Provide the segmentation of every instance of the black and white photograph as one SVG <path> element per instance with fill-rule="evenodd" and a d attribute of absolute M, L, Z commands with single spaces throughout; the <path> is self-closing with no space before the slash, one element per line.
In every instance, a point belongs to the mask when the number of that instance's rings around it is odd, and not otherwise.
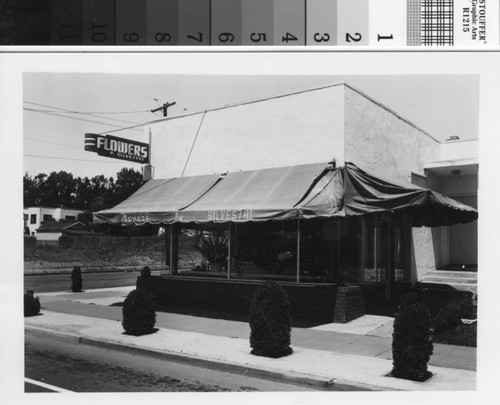
<path fill-rule="evenodd" d="M 96 394 L 96 400 L 113 397 L 98 394 L 158 393 L 199 395 L 222 402 L 255 401 L 259 392 L 272 401 L 287 403 L 384 401 L 388 392 L 399 392 L 401 400 L 418 401 L 409 393 L 426 392 L 425 398 L 435 402 L 446 392 L 450 399 L 473 401 L 480 387 L 491 386 L 496 354 L 490 338 L 499 328 L 490 321 L 496 317 L 494 216 L 488 216 L 498 199 L 495 169 L 499 83 L 495 67 L 500 67 L 497 54 L 395 53 L 177 53 L 14 55 L 1 70 L 2 85 L 12 73 L 11 100 L 2 95 L 2 176 L 9 174 L 4 212 L 13 206 L 9 238 L 2 239 L 2 257 L 6 257 L 8 297 L 23 294 L 6 318 L 17 347 L 16 384 L 23 384 L 22 403 L 34 393 Z M 23 206 L 22 232 L 18 209 Z"/>

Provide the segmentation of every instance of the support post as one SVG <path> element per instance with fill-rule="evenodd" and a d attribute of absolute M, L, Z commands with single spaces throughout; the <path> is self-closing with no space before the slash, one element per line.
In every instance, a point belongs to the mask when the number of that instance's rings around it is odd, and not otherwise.
<path fill-rule="evenodd" d="M 171 225 L 165 225 L 164 232 L 164 237 L 165 257 L 165 271 L 168 266 L 169 272 L 169 276 L 171 273 L 171 250 L 170 243 L 171 235 L 170 229 Z"/>
<path fill-rule="evenodd" d="M 368 230 L 367 221 L 365 216 L 361 216 L 361 239 L 360 244 L 361 242 L 361 247 L 360 251 L 361 253 L 360 266 L 358 274 L 358 282 L 363 283 L 365 282 L 365 271 L 367 259 L 366 248 L 367 250 L 367 234 Z"/>
<path fill-rule="evenodd" d="M 297 219 L 297 264 L 296 283 L 299 284 L 300 282 L 300 250 L 301 234 L 300 223 L 300 219 Z"/>
<path fill-rule="evenodd" d="M 232 231 L 233 225 L 230 221 L 229 224 L 228 234 L 229 232 L 228 239 L 228 248 L 227 267 L 227 279 L 230 279 L 231 266 L 232 256 L 232 237 L 233 232 Z"/>
<path fill-rule="evenodd" d="M 170 276 L 178 274 L 178 224 L 175 223 L 170 225 Z"/>

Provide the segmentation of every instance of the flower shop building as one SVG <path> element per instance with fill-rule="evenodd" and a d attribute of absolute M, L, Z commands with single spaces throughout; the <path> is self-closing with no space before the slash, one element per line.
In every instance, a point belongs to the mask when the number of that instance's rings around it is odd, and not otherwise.
<path fill-rule="evenodd" d="M 229 296 L 245 296 L 263 280 L 274 280 L 288 286 L 298 308 L 305 301 L 311 306 L 333 308 L 335 297 L 331 295 L 338 285 L 360 285 L 387 299 L 393 298 L 406 286 L 422 279 L 429 271 L 457 266 L 477 267 L 477 141 L 443 143 L 388 108 L 347 84 L 330 86 L 152 122 L 145 129 L 151 145 L 151 163 L 155 176 L 128 199 L 111 209 L 95 213 L 95 220 L 130 226 L 152 223 L 165 228 L 169 247 L 165 277 L 176 283 L 179 305 L 205 298 L 206 302 L 226 301 Z"/>

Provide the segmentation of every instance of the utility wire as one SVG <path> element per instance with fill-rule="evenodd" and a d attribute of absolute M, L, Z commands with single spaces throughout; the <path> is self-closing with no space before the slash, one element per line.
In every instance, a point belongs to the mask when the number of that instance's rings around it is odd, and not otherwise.
<path fill-rule="evenodd" d="M 33 139 L 35 138 L 24 137 L 24 139 L 36 142 L 46 143 L 51 144 L 62 146 L 74 149 L 80 150 L 82 149 L 71 145 L 60 143 L 45 140 Z"/>
<path fill-rule="evenodd" d="M 134 126 L 128 127 L 121 127 L 117 125 L 109 123 L 100 122 L 87 119 L 69 116 L 63 115 L 56 113 L 49 113 L 45 112 L 42 110 L 32 109 L 25 107 L 24 106 L 24 110 L 38 113 L 70 119 L 97 124 L 104 126 L 110 126 L 115 127 L 120 129 L 108 131 L 109 132 L 116 132 L 121 130 L 130 129 L 146 125 L 147 124 L 139 124 Z M 141 131 L 136 131 L 139 132 L 143 132 Z M 107 132 L 103 132 L 103 134 L 105 133 Z"/>
<path fill-rule="evenodd" d="M 185 164 L 182 172 L 181 177 L 183 177 L 191 156 L 193 150 L 198 137 L 199 133 L 207 111 L 205 111 L 200 121 L 199 126 L 194 139 L 189 153 Z"/>
<path fill-rule="evenodd" d="M 150 110 L 146 110 L 126 111 L 119 111 L 101 112 L 103 111 L 97 112 L 85 112 L 66 110 L 60 108 L 54 107 L 32 102 L 24 101 L 24 103 L 25 103 L 38 106 L 50 108 L 57 108 L 57 110 L 46 110 L 44 111 L 51 112 L 58 112 L 62 110 L 68 113 L 69 114 L 74 113 L 72 114 L 93 115 L 104 115 L 123 114 L 146 113 L 150 113 Z"/>
<path fill-rule="evenodd" d="M 56 112 L 60 112 L 76 114 L 88 115 L 93 117 L 97 114 L 87 113 L 83 113 L 72 110 L 70 110 L 53 106 L 35 103 L 24 101 L 24 103 L 40 106 L 48 108 L 52 108 L 58 110 L 60 110 Z M 120 122 L 122 122 L 132 124 L 137 124 L 137 122 L 128 121 L 114 118 L 100 117 L 97 118 L 103 118 L 109 120 Z M 39 112 L 50 112 L 52 111 L 46 110 L 36 110 Z"/>

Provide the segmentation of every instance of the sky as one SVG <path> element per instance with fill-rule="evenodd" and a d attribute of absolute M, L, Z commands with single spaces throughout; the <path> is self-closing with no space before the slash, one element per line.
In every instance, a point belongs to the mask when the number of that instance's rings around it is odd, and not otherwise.
<path fill-rule="evenodd" d="M 328 75 L 272 75 L 251 76 L 247 75 L 147 74 L 75 73 L 25 72 L 23 76 L 23 171 L 33 175 L 63 170 L 71 173 L 76 177 L 93 176 L 103 174 L 107 177 L 116 177 L 116 173 L 123 167 L 130 167 L 141 171 L 141 165 L 99 156 L 83 149 L 84 133 L 110 133 L 116 136 L 147 142 L 143 124 L 161 118 L 161 112 L 150 112 L 166 102 L 176 102 L 168 111 L 168 117 L 177 116 L 198 111 L 345 82 L 362 91 L 420 127 L 442 142 L 454 134 L 462 139 L 478 139 L 479 75 Z"/>

